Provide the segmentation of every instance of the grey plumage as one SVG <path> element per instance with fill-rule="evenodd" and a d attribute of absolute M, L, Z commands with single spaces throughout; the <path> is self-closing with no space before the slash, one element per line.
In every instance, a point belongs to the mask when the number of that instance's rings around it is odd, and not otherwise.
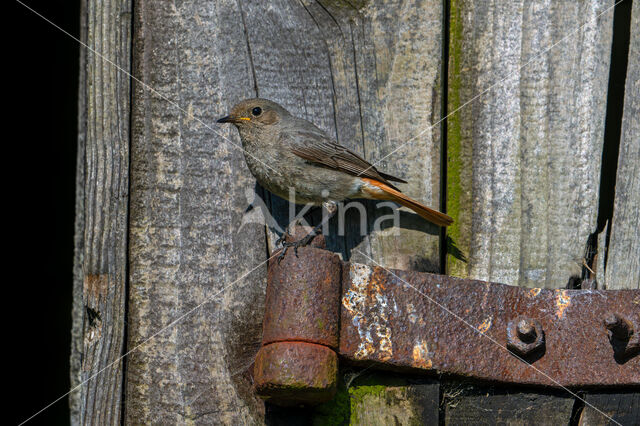
<path fill-rule="evenodd" d="M 264 99 L 255 98 L 242 101 L 234 106 L 230 114 L 217 121 L 225 123 L 233 123 L 239 131 L 248 167 L 260 184 L 272 193 L 295 203 L 331 204 L 349 198 L 392 200 L 412 209 L 425 218 L 441 226 L 446 226 L 452 223 L 451 217 L 427 207 L 401 193 L 390 181 L 407 183 L 401 179 L 379 171 L 368 162 L 355 153 L 333 141 L 328 135 L 312 123 L 294 116 L 277 103 Z"/>

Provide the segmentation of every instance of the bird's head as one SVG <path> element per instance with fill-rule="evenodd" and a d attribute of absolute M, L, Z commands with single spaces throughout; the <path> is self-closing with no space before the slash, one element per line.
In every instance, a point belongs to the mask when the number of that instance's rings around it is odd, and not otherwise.
<path fill-rule="evenodd" d="M 218 123 L 232 123 L 239 129 L 259 128 L 265 126 L 270 126 L 278 123 L 284 118 L 290 115 L 285 109 L 276 103 L 265 99 L 257 98 L 243 100 L 235 105 L 231 110 L 230 114 L 217 120 Z"/>

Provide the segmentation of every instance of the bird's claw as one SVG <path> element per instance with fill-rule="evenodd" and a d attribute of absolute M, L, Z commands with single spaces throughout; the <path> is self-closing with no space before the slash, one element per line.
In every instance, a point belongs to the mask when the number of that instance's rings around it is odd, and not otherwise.
<path fill-rule="evenodd" d="M 309 238 L 309 236 L 305 236 L 305 237 L 297 241 L 293 242 L 285 241 L 281 243 L 283 247 L 281 252 L 278 257 L 278 264 L 285 257 L 286 253 L 289 248 L 293 248 L 295 256 L 298 257 L 298 248 L 308 245 L 312 238 Z"/>
<path fill-rule="evenodd" d="M 286 239 L 287 234 L 283 234 L 282 236 L 278 238 L 275 242 L 275 245 L 276 247 L 281 245 Z"/>

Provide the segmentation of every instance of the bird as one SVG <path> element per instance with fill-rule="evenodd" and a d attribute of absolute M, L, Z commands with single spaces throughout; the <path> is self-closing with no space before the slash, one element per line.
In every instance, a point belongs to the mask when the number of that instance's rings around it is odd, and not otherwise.
<path fill-rule="evenodd" d="M 445 227 L 452 224 L 454 220 L 450 216 L 428 207 L 404 194 L 392 183 L 408 183 L 402 179 L 380 171 L 358 154 L 339 144 L 313 123 L 293 115 L 278 103 L 262 98 L 244 99 L 233 106 L 229 114 L 217 120 L 218 123 L 232 123 L 239 133 L 247 166 L 259 184 L 272 193 L 293 203 L 322 205 L 329 213 L 322 222 L 304 237 L 294 242 L 285 241 L 284 236 L 276 242 L 285 246 L 280 258 L 284 256 L 288 247 L 294 247 L 297 255 L 297 248 L 308 244 L 328 219 L 335 214 L 339 202 L 349 199 L 391 200 L 410 209 L 431 223 Z"/>

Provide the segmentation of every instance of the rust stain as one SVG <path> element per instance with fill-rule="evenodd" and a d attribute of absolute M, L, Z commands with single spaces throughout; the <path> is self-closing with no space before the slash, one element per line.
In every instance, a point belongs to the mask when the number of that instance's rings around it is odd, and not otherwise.
<path fill-rule="evenodd" d="M 528 297 L 532 298 L 538 296 L 540 293 L 542 289 L 540 288 L 531 288 L 527 293 Z"/>
<path fill-rule="evenodd" d="M 382 268 L 368 267 L 359 284 L 354 285 L 352 273 L 359 269 L 359 265 L 345 264 L 343 276 L 343 297 L 351 290 L 361 297 L 359 330 L 354 324 L 352 312 L 341 307 L 340 356 L 353 361 L 365 360 L 383 363 L 385 368 L 427 368 L 460 376 L 492 381 L 550 386 L 625 386 L 638 383 L 640 355 L 628 351 L 633 342 L 612 339 L 603 322 L 608 311 L 625 318 L 636 318 L 640 290 L 582 290 L 523 288 L 494 283 L 485 291 L 483 282 L 409 271 L 386 271 Z M 521 359 L 506 351 L 496 351 L 495 341 L 478 337 L 477 332 L 492 333 L 500 343 L 505 342 L 526 357 L 526 363 L 534 363 L 539 370 L 528 368 Z M 417 296 L 415 289 L 465 318 L 472 328 L 468 329 L 433 307 L 430 299 Z M 527 327 L 518 327 L 522 319 L 534 324 L 535 340 L 529 344 L 531 337 Z M 393 332 L 388 337 L 391 347 L 385 341 L 387 328 Z M 375 283 L 385 281 L 387 290 L 383 290 Z M 617 350 L 624 343 L 625 353 Z M 481 288 L 469 292 L 471 285 Z M 542 376 L 536 371 L 544 371 L 548 376 Z M 411 284 L 398 285 L 401 280 Z M 386 299 L 388 308 L 382 308 Z"/>
<path fill-rule="evenodd" d="M 327 251 L 323 251 L 313 247 L 300 248 L 298 258 L 293 253 L 289 254 L 280 262 L 276 259 L 271 260 L 269 268 L 267 289 L 265 299 L 265 313 L 263 323 L 263 344 L 281 341 L 304 341 L 328 346 L 333 348 L 338 346 L 339 323 L 341 267 L 337 256 Z M 356 305 L 356 302 L 347 300 L 345 306 Z"/>
<path fill-rule="evenodd" d="M 492 318 L 491 316 L 486 318 L 483 321 L 477 328 L 480 332 L 484 334 L 487 330 L 488 331 L 492 324 Z"/>
<path fill-rule="evenodd" d="M 106 298 L 109 286 L 109 278 L 108 274 L 88 274 L 90 275 L 85 275 L 83 283 L 83 291 L 86 301 L 90 301 L 95 302 L 100 301 Z"/>
<path fill-rule="evenodd" d="M 569 298 L 568 290 L 559 291 L 556 297 L 556 303 L 557 309 L 556 314 L 559 319 L 562 319 L 564 314 L 565 309 L 570 305 L 571 301 L 570 296 Z"/>
<path fill-rule="evenodd" d="M 418 368 L 427 369 L 431 369 L 433 365 L 432 361 L 430 358 L 427 344 L 425 340 L 420 340 L 414 345 L 412 353 L 412 361 L 411 365 Z"/>
<path fill-rule="evenodd" d="M 407 303 L 407 312 L 409 321 L 413 324 L 415 324 L 418 319 L 418 315 L 417 317 L 415 306 L 411 303 Z"/>

